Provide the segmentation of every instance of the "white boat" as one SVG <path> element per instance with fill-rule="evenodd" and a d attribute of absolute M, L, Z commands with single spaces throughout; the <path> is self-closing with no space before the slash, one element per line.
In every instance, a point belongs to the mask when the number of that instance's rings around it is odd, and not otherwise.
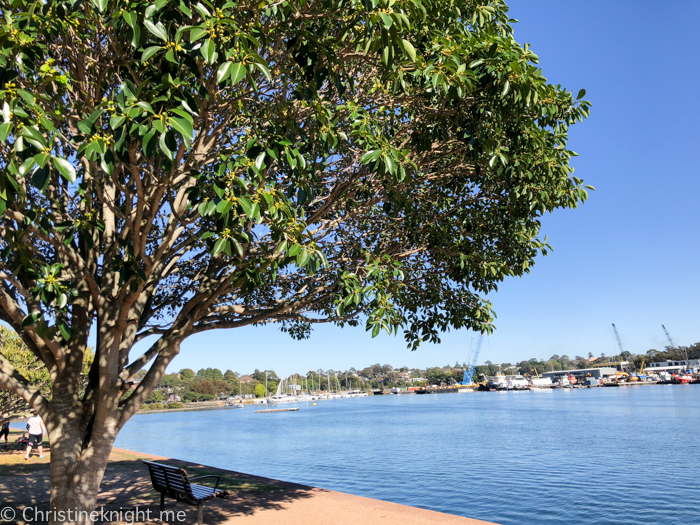
<path fill-rule="evenodd" d="M 521 376 L 508 376 L 507 389 L 510 390 L 528 390 L 530 387 L 528 380 Z"/>
<path fill-rule="evenodd" d="M 469 388 L 463 387 L 465 388 L 458 388 L 457 391 L 459 393 L 470 393 L 474 392 L 474 390 L 473 388 Z"/>
<path fill-rule="evenodd" d="M 230 397 L 226 399 L 225 404 L 226 407 L 241 409 L 245 407 L 244 406 L 241 398 L 234 397 Z"/>
<path fill-rule="evenodd" d="M 300 401 L 296 396 L 284 395 L 274 395 L 266 399 L 269 403 L 277 403 L 275 404 L 284 403 L 291 403 Z"/>
<path fill-rule="evenodd" d="M 571 388 L 572 386 L 567 376 L 561 376 L 552 384 L 552 388 Z"/>
<path fill-rule="evenodd" d="M 352 390 L 348 392 L 347 393 L 348 397 L 367 397 L 367 393 L 364 391 L 357 389 L 356 390 Z"/>
<path fill-rule="evenodd" d="M 552 387 L 552 383 L 551 378 L 533 378 L 535 379 L 530 379 L 530 383 L 533 388 L 550 388 Z"/>
<path fill-rule="evenodd" d="M 297 396 L 287 394 L 283 393 L 283 388 L 284 379 L 278 385 L 276 392 L 274 395 L 268 397 L 267 400 L 268 404 L 273 403 L 279 404 L 280 403 L 289 403 L 298 402 L 299 400 Z"/>
<path fill-rule="evenodd" d="M 500 390 L 507 390 L 507 381 L 504 375 L 497 375 L 488 380 L 487 386 L 491 391 Z"/>

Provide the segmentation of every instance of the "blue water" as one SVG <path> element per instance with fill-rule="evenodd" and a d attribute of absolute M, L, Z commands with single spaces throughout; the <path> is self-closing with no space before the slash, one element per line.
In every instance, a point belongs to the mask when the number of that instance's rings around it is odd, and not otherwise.
<path fill-rule="evenodd" d="M 116 446 L 220 467 L 505 524 L 700 524 L 700 387 L 692 385 L 646 386 L 529 392 L 386 396 L 301 403 L 299 412 L 255 414 L 253 408 L 136 415 L 129 421 L 117 440 Z"/>

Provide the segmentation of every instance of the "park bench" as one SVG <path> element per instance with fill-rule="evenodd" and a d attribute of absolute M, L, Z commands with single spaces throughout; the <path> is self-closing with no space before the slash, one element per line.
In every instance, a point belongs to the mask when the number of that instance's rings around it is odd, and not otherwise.
<path fill-rule="evenodd" d="M 221 476 L 208 475 L 189 478 L 187 472 L 182 468 L 146 461 L 142 462 L 148 466 L 154 490 L 161 493 L 160 504 L 161 515 L 164 510 L 165 496 L 175 499 L 179 502 L 185 502 L 197 506 L 198 514 L 198 525 L 203 525 L 203 502 L 216 497 L 225 497 L 229 495 L 227 491 L 217 489 Z M 191 483 L 191 481 L 200 480 L 207 478 L 217 478 L 214 488 Z"/>

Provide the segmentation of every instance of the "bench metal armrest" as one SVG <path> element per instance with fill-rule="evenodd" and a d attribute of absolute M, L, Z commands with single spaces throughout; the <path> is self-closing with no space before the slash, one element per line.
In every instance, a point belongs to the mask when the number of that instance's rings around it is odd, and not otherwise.
<path fill-rule="evenodd" d="M 217 490 L 218 485 L 220 481 L 220 476 L 214 475 L 203 475 L 205 476 L 200 476 L 192 478 L 188 478 L 192 481 L 208 478 L 216 478 L 216 482 L 215 485 L 214 490 Z"/>

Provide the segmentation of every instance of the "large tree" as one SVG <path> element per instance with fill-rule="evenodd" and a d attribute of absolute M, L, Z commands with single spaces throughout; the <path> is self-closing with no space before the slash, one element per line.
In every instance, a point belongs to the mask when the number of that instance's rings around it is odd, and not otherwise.
<path fill-rule="evenodd" d="M 506 4 L 499 0 L 302 0 L 261 2 L 209 0 L 0 0 L 0 105 L 0 231 L 0 319 L 12 327 L 49 372 L 52 388 L 50 401 L 4 359 L 0 357 L 0 386 L 24 397 L 45 419 L 51 440 L 51 505 L 57 510 L 92 509 L 116 434 L 149 396 L 186 338 L 208 330 L 277 323 L 295 338 L 307 337 L 312 323 L 363 324 L 373 334 L 402 330 L 411 348 L 449 328 L 484 329 L 494 316 L 484 296 L 507 276 L 521 276 L 548 247 L 540 235 L 540 216 L 559 207 L 576 207 L 587 195 L 569 162 L 574 153 L 566 149 L 568 126 L 588 115 L 589 104 L 542 77 L 534 52 L 515 42 Z M 91 330 L 96 336 L 95 358 L 84 393 L 79 380 Z M 149 371 L 128 397 L 129 378 L 144 368 Z"/>

